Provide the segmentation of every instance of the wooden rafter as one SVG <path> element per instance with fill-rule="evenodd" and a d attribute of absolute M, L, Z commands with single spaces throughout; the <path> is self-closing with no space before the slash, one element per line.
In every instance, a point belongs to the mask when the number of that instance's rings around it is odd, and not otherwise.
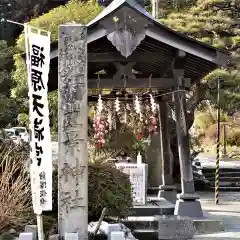
<path fill-rule="evenodd" d="M 126 88 L 124 87 L 131 88 L 147 88 L 152 87 L 150 88 L 166 89 L 170 88 L 174 86 L 174 82 L 173 78 L 151 78 L 151 84 L 149 84 L 149 78 L 145 78 L 127 79 L 125 83 L 123 79 L 119 81 L 115 81 L 114 82 L 112 78 L 88 78 L 88 88 L 94 88 L 92 89 L 101 88 L 105 88 L 109 89 L 118 88 Z M 186 80 L 190 81 L 190 78 Z"/>
<path fill-rule="evenodd" d="M 163 61 L 167 59 L 169 62 L 169 58 L 171 58 L 171 56 L 167 56 L 163 54 L 165 53 L 159 52 L 134 52 L 127 58 L 123 57 L 119 52 L 109 52 L 105 53 L 88 53 L 88 62 L 156 62 Z"/>

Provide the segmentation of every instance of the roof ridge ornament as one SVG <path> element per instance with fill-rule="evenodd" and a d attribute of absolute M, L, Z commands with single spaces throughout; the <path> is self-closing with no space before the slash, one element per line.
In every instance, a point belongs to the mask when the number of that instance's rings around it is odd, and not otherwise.
<path fill-rule="evenodd" d="M 146 33 L 145 29 L 142 29 L 142 30 L 138 32 L 134 31 L 129 28 L 125 28 L 123 29 L 118 29 L 115 31 L 107 35 L 108 40 L 112 43 L 121 54 L 123 56 L 127 58 L 128 57 L 132 54 L 132 53 L 146 36 L 145 31 Z"/>

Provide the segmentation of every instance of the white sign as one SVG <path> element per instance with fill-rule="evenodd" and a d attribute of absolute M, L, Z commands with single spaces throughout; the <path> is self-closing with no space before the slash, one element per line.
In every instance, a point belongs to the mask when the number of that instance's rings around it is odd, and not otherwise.
<path fill-rule="evenodd" d="M 33 200 L 34 213 L 39 214 L 43 211 L 47 211 L 52 210 L 52 161 L 51 136 L 49 122 L 48 93 L 48 79 L 50 59 L 50 34 L 48 31 L 46 36 L 41 34 L 39 29 L 37 34 L 36 29 L 27 25 L 25 28 L 25 35 L 27 59 L 28 73 L 29 97 L 29 112 L 30 118 L 31 140 L 31 152 L 30 156 L 32 161 L 30 169 Z"/>
<path fill-rule="evenodd" d="M 129 175 L 129 178 L 132 185 L 132 192 L 133 204 L 136 205 L 144 205 L 146 204 L 147 196 L 147 164 L 138 164 L 120 163 L 116 163 L 116 168 L 117 168 L 126 174 Z"/>

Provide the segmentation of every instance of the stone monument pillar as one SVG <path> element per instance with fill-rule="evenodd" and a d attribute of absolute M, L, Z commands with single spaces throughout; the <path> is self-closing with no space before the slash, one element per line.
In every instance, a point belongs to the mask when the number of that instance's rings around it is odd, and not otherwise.
<path fill-rule="evenodd" d="M 147 154 L 148 174 L 148 185 L 151 187 L 153 187 L 158 191 L 159 186 L 162 185 L 162 160 L 160 154 L 161 148 L 159 138 L 160 140 L 160 134 L 158 133 L 152 136 L 150 144 L 147 149 Z"/>
<path fill-rule="evenodd" d="M 173 72 L 175 80 L 175 90 L 178 90 L 174 94 L 175 107 L 176 121 L 176 125 L 178 145 L 179 156 L 181 177 L 181 184 L 182 192 L 179 196 L 179 200 L 177 200 L 175 208 L 175 215 L 194 217 L 202 217 L 203 213 L 200 202 L 198 201 L 199 197 L 195 192 L 194 182 L 192 169 L 192 165 L 190 153 L 189 136 L 186 120 L 187 113 L 186 108 L 186 99 L 184 79 L 184 62 L 185 52 L 180 52 L 180 55 L 176 58 L 175 63 L 175 68 Z"/>
<path fill-rule="evenodd" d="M 58 130 L 59 152 L 58 164 L 59 198 L 58 207 L 59 217 L 58 222 L 60 239 L 69 234 L 75 235 L 74 239 L 83 240 L 88 239 L 88 157 L 87 144 L 88 114 L 87 97 L 88 93 L 87 84 L 87 27 L 77 24 L 71 25 L 60 25 L 59 30 L 59 47 L 58 59 L 59 63 L 58 68 L 59 73 L 58 77 L 59 101 Z"/>
<path fill-rule="evenodd" d="M 158 111 L 159 117 L 159 125 L 161 149 L 162 169 L 162 184 L 160 187 L 161 191 L 160 189 L 158 196 L 164 198 L 170 202 L 174 204 L 176 203 L 176 197 L 177 195 L 176 188 L 173 184 L 172 169 L 173 165 L 172 160 L 170 144 L 169 127 L 169 118 L 167 102 L 162 99 L 159 102 L 159 107 Z"/>

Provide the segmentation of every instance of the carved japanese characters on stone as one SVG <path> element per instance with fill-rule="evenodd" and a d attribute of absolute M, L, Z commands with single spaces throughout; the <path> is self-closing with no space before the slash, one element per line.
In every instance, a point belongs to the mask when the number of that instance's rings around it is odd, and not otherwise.
<path fill-rule="evenodd" d="M 86 168 L 86 166 L 79 166 L 71 167 L 68 163 L 64 163 L 64 168 L 62 168 L 60 177 L 64 177 L 66 183 L 68 181 L 68 177 L 70 176 L 73 177 L 77 177 L 76 180 L 77 180 L 81 179 L 84 173 L 84 171 Z M 80 182 L 76 181 L 76 185 L 80 184 L 78 183 Z M 78 162 L 78 158 L 76 158 L 76 162 Z"/>
<path fill-rule="evenodd" d="M 60 237 L 64 237 L 66 232 L 77 232 L 81 239 L 87 239 L 88 217 L 88 176 L 87 167 L 88 163 L 87 148 L 87 120 L 88 116 L 87 95 L 87 29 L 80 25 L 62 25 L 59 30 L 59 64 L 58 68 L 59 74 L 59 149 L 59 161 L 58 165 L 59 179 L 59 231 Z"/>
<path fill-rule="evenodd" d="M 63 126 L 64 124 L 64 129 L 70 128 L 73 127 L 82 127 L 81 119 L 78 119 L 81 117 L 81 113 L 79 112 L 74 112 L 72 113 L 67 113 L 64 115 L 64 119 L 63 122 L 64 120 Z"/>

